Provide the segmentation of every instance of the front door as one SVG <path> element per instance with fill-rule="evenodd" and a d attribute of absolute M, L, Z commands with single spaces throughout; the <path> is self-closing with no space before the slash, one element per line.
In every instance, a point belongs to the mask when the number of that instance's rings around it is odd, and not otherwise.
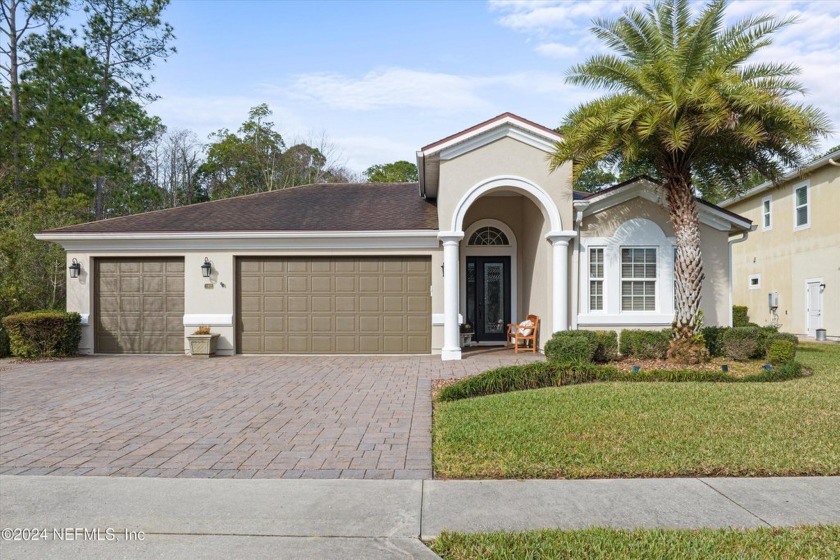
<path fill-rule="evenodd" d="M 822 328 L 822 297 L 821 282 L 808 282 L 807 287 L 807 325 L 808 335 L 813 337 L 816 336 L 816 329 Z"/>
<path fill-rule="evenodd" d="M 474 326 L 474 338 L 476 342 L 504 342 L 506 337 L 506 327 L 511 321 L 511 302 L 510 257 L 467 257 L 466 300 L 466 320 Z"/>

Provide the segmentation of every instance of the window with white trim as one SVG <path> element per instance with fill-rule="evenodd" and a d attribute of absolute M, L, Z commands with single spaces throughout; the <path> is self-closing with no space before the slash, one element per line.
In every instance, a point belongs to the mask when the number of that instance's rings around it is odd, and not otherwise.
<path fill-rule="evenodd" d="M 794 193 L 795 230 L 796 229 L 804 228 L 809 226 L 810 217 L 809 206 L 809 201 L 808 184 L 795 188 Z"/>
<path fill-rule="evenodd" d="M 768 230 L 772 228 L 772 216 L 771 211 L 772 197 L 769 196 L 762 199 L 762 230 Z"/>
<path fill-rule="evenodd" d="M 749 276 L 749 282 L 748 286 L 750 290 L 756 289 L 760 289 L 761 286 L 760 281 L 760 274 L 753 274 Z"/>
<path fill-rule="evenodd" d="M 604 247 L 594 247 L 589 249 L 589 311 L 604 311 Z"/>
<path fill-rule="evenodd" d="M 656 311 L 657 248 L 623 247 L 621 251 L 621 311 Z"/>

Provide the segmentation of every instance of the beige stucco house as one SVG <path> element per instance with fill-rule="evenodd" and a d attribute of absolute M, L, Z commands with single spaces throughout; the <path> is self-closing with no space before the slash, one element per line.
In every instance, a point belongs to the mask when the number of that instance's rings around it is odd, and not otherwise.
<path fill-rule="evenodd" d="M 747 306 L 752 321 L 761 324 L 780 324 L 783 331 L 814 337 L 817 329 L 826 329 L 827 337 L 840 338 L 840 149 L 787 175 L 778 184 L 764 183 L 720 205 L 750 219 L 756 224 L 756 229 L 744 242 L 733 245 L 733 304 Z"/>
<path fill-rule="evenodd" d="M 37 238 L 58 242 L 67 249 L 68 265 L 78 263 L 78 278 L 68 278 L 68 309 L 82 313 L 84 324 L 81 352 L 184 353 L 185 336 L 203 324 L 220 333 L 219 353 L 283 353 L 440 354 L 444 360 L 461 358 L 460 324 L 475 325 L 474 344 L 504 344 L 506 325 L 533 313 L 541 318 L 539 346 L 554 332 L 571 328 L 660 328 L 670 325 L 673 315 L 673 236 L 663 196 L 655 182 L 641 178 L 589 196 L 573 191 L 569 164 L 550 173 L 546 158 L 563 138 L 550 129 L 507 113 L 429 145 L 417 152 L 420 183 L 311 185 L 72 226 L 39 234 Z M 704 202 L 700 207 L 706 278 L 702 289 L 706 324 L 729 324 L 729 237 L 750 230 L 750 220 Z"/>

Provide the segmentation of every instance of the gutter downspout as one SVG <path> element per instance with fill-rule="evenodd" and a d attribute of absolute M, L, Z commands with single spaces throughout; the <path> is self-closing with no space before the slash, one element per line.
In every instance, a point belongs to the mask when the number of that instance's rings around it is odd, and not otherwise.
<path fill-rule="evenodd" d="M 416 151 L 416 161 L 417 163 L 418 175 L 419 193 L 422 198 L 426 198 L 425 171 L 425 157 L 422 151 Z"/>
<path fill-rule="evenodd" d="M 750 233 L 758 229 L 756 224 L 752 224 L 749 230 L 742 233 L 740 238 L 732 239 L 730 238 L 728 242 L 728 285 L 729 315 L 728 326 L 732 328 L 733 324 L 733 270 L 732 245 L 746 241 Z"/>
<path fill-rule="evenodd" d="M 589 206 L 589 202 L 573 203 L 574 215 L 574 230 L 576 234 L 573 241 L 572 281 L 571 316 L 570 329 L 575 330 L 578 328 L 578 318 L 580 302 L 580 284 L 579 279 L 581 267 L 581 235 L 580 235 L 584 210 Z"/>
<path fill-rule="evenodd" d="M 828 161 L 831 165 L 840 167 L 840 162 L 835 161 L 832 157 Z"/>

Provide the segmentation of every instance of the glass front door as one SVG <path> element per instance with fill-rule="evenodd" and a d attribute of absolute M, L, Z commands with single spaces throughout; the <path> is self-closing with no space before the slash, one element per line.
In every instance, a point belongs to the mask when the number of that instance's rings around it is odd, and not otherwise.
<path fill-rule="evenodd" d="M 510 257 L 467 257 L 466 299 L 467 321 L 473 325 L 475 332 L 474 337 L 477 342 L 496 341 L 505 342 L 507 324 L 511 322 Z"/>

